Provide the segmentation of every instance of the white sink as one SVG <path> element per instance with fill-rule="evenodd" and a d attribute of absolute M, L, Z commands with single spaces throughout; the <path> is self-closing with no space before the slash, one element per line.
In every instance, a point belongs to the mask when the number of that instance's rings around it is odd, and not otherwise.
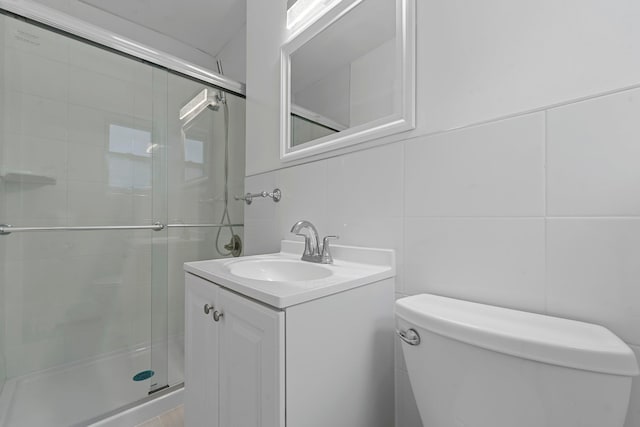
<path fill-rule="evenodd" d="M 319 264 L 315 264 L 307 262 L 283 259 L 249 259 L 230 264 L 228 268 L 231 274 L 237 276 L 255 280 L 286 282 L 307 281 L 325 278 L 333 274 L 331 270 Z"/>
<path fill-rule="evenodd" d="M 300 260 L 304 247 L 304 242 L 282 241 L 280 253 L 192 262 L 185 263 L 185 271 L 249 297 L 278 308 L 283 308 L 395 276 L 395 254 L 393 250 L 332 245 L 334 264 L 317 264 Z"/>

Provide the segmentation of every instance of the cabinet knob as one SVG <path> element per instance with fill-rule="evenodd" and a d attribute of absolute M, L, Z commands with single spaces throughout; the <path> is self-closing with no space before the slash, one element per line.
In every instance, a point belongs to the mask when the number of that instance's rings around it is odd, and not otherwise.
<path fill-rule="evenodd" d="M 214 311 L 213 315 L 214 321 L 218 322 L 224 315 L 224 313 L 216 311 Z"/>
<path fill-rule="evenodd" d="M 209 304 L 205 304 L 204 307 L 204 313 L 208 315 L 213 309 L 214 311 L 214 306 Z"/>

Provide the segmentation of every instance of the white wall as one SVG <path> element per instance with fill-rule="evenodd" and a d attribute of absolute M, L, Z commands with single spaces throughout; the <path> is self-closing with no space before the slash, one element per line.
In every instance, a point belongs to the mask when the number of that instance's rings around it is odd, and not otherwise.
<path fill-rule="evenodd" d="M 580 99 L 640 84 L 640 28 L 634 24 L 640 5 L 631 1 L 576 1 L 506 2 L 494 0 L 483 3 L 418 1 L 417 58 L 417 130 L 386 139 L 390 144 L 290 167 L 280 163 L 278 156 L 278 53 L 282 36 L 284 6 L 265 13 L 260 0 L 248 0 L 247 192 L 282 188 L 282 202 L 255 204 L 245 210 L 247 253 L 277 251 L 279 239 L 292 237 L 288 231 L 294 221 L 304 218 L 315 223 L 322 234 L 340 234 L 342 243 L 393 248 L 398 252 L 398 296 L 427 292 L 599 323 L 621 336 L 640 355 L 640 206 L 638 202 L 640 90 L 629 90 L 580 102 Z M 400 427 L 421 426 L 401 356 L 398 352 L 396 376 L 397 420 Z M 627 427 L 640 426 L 640 381 L 635 381 Z"/>

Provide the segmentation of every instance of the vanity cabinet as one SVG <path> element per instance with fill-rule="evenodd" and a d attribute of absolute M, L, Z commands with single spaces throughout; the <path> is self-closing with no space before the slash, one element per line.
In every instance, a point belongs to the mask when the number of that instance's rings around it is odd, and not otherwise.
<path fill-rule="evenodd" d="M 283 405 L 284 397 L 284 312 L 271 309 L 191 274 L 186 274 L 186 293 L 185 304 L 186 312 L 185 361 L 185 425 L 193 427 L 276 427 L 285 426 Z"/>
<path fill-rule="evenodd" d="M 187 272 L 186 276 L 185 427 L 388 427 L 394 425 L 394 332 L 393 314 L 394 292 L 393 279 L 387 279 L 283 308 L 273 308 L 230 291 L 219 285 Z M 204 314 L 205 303 L 224 314 L 216 323 L 212 313 Z"/>

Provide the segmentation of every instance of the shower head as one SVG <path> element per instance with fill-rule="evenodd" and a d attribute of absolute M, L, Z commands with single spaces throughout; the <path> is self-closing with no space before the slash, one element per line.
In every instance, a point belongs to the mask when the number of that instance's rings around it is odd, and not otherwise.
<path fill-rule="evenodd" d="M 216 112 L 219 108 L 222 100 L 219 94 L 215 91 L 208 88 L 205 88 L 191 99 L 191 100 L 180 109 L 179 114 L 179 119 L 183 122 L 183 126 L 185 126 L 199 115 L 203 111 L 207 108 L 210 108 Z"/>

